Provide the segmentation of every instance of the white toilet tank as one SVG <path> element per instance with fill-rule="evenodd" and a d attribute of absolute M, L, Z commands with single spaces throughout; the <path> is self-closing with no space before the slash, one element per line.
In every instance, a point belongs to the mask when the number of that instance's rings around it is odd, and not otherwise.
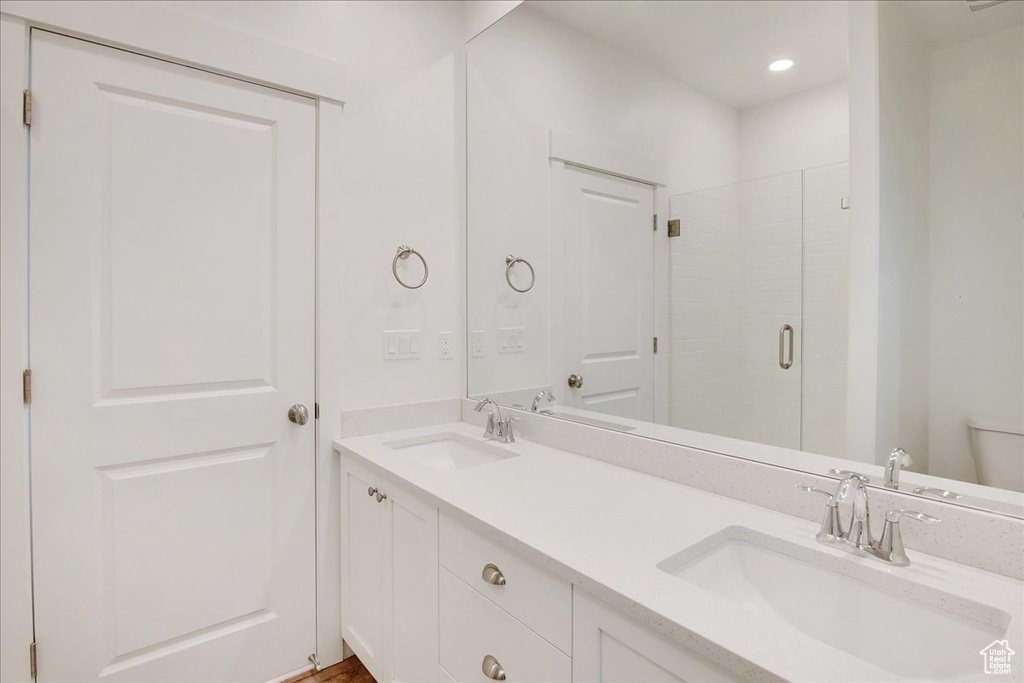
<path fill-rule="evenodd" d="M 973 415 L 968 418 L 971 446 L 980 484 L 1024 492 L 1024 420 L 983 415 Z"/>

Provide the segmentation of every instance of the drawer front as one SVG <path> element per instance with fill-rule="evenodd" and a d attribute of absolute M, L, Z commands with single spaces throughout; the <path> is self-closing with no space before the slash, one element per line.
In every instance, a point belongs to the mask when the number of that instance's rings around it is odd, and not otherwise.
<path fill-rule="evenodd" d="M 440 564 L 499 606 L 567 654 L 571 654 L 572 640 L 572 584 L 545 571 L 511 551 L 488 540 L 443 514 L 440 520 Z M 488 572 L 493 575 L 496 568 L 504 579 L 504 585 L 496 585 L 484 579 L 484 570 L 489 564 L 495 567 Z"/>
<path fill-rule="evenodd" d="M 571 662 L 570 658 L 448 571 L 442 568 L 440 572 L 440 665 L 459 683 L 477 682 L 488 683 L 495 679 L 488 677 L 483 670 L 484 659 L 489 655 L 500 665 L 509 683 L 531 681 L 552 683 L 571 680 Z"/>

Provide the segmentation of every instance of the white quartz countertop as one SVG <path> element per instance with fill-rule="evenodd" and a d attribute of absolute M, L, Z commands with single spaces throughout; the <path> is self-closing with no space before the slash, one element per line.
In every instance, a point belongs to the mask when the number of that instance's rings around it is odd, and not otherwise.
<path fill-rule="evenodd" d="M 839 681 L 900 680 L 897 676 L 807 635 L 782 620 L 760 615 L 660 570 L 657 563 L 730 526 L 740 526 L 863 565 L 882 581 L 890 573 L 942 592 L 1001 609 L 1012 616 L 1007 638 L 1012 647 L 1023 648 L 1024 582 L 912 551 L 910 567 L 891 567 L 877 559 L 861 557 L 814 542 L 817 524 L 735 500 L 520 439 L 516 444 L 505 445 L 483 440 L 480 428 L 461 422 L 335 441 L 335 448 L 399 479 L 433 500 L 443 511 L 564 578 L 671 639 L 711 657 L 750 680 Z M 385 443 L 443 432 L 453 433 L 513 452 L 519 456 L 461 470 L 441 471 L 418 465 Z M 978 680 L 986 679 L 978 653 Z"/>

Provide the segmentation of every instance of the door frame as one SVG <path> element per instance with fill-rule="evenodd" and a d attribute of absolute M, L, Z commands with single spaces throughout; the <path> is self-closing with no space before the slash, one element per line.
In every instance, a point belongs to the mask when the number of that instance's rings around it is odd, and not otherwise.
<path fill-rule="evenodd" d="M 654 355 L 654 420 L 659 424 L 668 424 L 669 314 L 668 286 L 669 270 L 669 242 L 667 226 L 669 209 L 667 180 L 668 174 L 667 164 L 606 143 L 600 139 L 581 136 L 549 128 L 550 197 L 549 206 L 550 264 L 568 263 L 565 241 L 554 238 L 556 225 L 562 221 L 566 211 L 564 196 L 566 164 L 649 185 L 654 189 L 654 209 L 657 219 L 654 254 L 654 336 L 659 339 L 659 352 Z M 567 391 L 562 385 L 567 372 L 564 354 L 565 338 L 563 326 L 551 324 L 549 319 L 550 339 L 549 374 L 554 392 Z M 564 298 L 566 287 L 563 269 L 552 268 L 551 302 Z"/>
<path fill-rule="evenodd" d="M 0 457 L 3 565 L 0 577 L 5 639 L 0 644 L 1 678 L 13 681 L 31 681 L 29 646 L 33 641 L 30 481 L 31 464 L 28 439 L 30 412 L 21 395 L 21 374 L 30 367 L 28 329 L 28 182 L 29 128 L 22 123 L 22 92 L 30 88 L 30 32 L 37 28 L 310 98 L 316 104 L 315 235 L 315 400 L 325 419 L 316 420 L 315 442 L 316 558 L 316 654 L 324 665 L 343 659 L 339 576 L 340 566 L 339 521 L 328 512 L 339 509 L 329 503 L 339 495 L 330 485 L 337 466 L 331 444 L 340 426 L 340 383 L 320 383 L 320 376 L 341 377 L 340 359 L 320 353 L 333 330 L 324 324 L 320 311 L 341 310 L 341 274 L 336 265 L 325 262 L 322 255 L 339 245 L 338 231 L 320 231 L 320 225 L 339 225 L 344 220 L 339 195 L 326 190 L 342 182 L 341 155 L 327 153 L 341 144 L 344 105 L 348 97 L 348 69 L 344 64 L 150 4 L 114 2 L 58 3 L 5 0 L 0 8 L 0 28 L 3 38 L 3 66 L 0 78 L 2 161 L 2 242 L 0 304 L 0 397 L 4 409 L 0 429 Z"/>

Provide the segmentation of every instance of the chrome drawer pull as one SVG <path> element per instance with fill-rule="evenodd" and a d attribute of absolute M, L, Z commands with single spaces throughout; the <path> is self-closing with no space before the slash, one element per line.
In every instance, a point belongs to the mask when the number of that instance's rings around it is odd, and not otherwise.
<path fill-rule="evenodd" d="M 387 495 L 383 493 L 379 492 L 377 492 L 375 497 L 378 503 L 382 502 L 383 500 L 387 499 Z"/>
<path fill-rule="evenodd" d="M 375 487 L 369 487 L 367 491 L 367 495 L 372 498 L 378 491 L 379 490 Z"/>
<path fill-rule="evenodd" d="M 483 568 L 482 575 L 483 580 L 490 584 L 497 586 L 502 586 L 506 585 L 506 580 L 500 569 L 492 563 L 489 563 Z"/>
<path fill-rule="evenodd" d="M 486 655 L 483 660 L 482 665 L 482 670 L 485 675 L 492 680 L 501 681 L 506 680 L 506 676 L 499 662 L 491 655 Z"/>

